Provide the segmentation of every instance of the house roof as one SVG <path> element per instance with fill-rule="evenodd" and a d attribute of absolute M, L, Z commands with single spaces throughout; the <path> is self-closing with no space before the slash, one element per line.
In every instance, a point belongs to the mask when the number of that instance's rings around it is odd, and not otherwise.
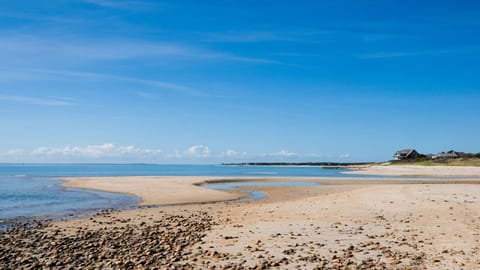
<path fill-rule="evenodd" d="M 458 154 L 454 152 L 452 153 L 440 153 L 435 156 L 439 157 L 457 157 L 458 155 Z"/>
<path fill-rule="evenodd" d="M 396 152 L 396 155 L 408 155 L 414 151 L 416 150 L 414 149 L 403 149 L 405 150 L 400 150 Z"/>

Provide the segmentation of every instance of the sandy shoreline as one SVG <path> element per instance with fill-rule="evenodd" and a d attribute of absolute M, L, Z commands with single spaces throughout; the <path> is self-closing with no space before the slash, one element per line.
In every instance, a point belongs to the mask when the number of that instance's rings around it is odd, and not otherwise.
<path fill-rule="evenodd" d="M 229 201 L 239 199 L 247 196 L 241 193 L 213 190 L 200 186 L 203 184 L 214 183 L 237 182 L 314 182 L 326 185 L 349 185 L 422 184 L 480 184 L 480 178 L 441 179 L 435 178 L 365 178 L 342 177 L 340 178 L 316 177 L 211 177 L 189 176 L 128 176 L 124 177 L 90 177 L 62 178 L 63 186 L 69 188 L 89 189 L 94 190 L 134 195 L 141 198 L 140 206 L 153 205 L 170 205 Z"/>
<path fill-rule="evenodd" d="M 368 166 L 353 170 L 344 172 L 344 174 L 370 175 L 391 176 L 414 176 L 437 177 L 480 177 L 480 167 L 470 166 L 424 166 L 402 165 L 375 165 L 371 166 Z"/>
<path fill-rule="evenodd" d="M 342 269 L 479 269 L 480 262 L 480 178 L 471 177 L 451 178 L 318 178 L 256 177 L 240 178 L 204 177 L 102 177 L 98 178 L 66 178 L 64 186 L 133 194 L 143 198 L 142 205 L 174 205 L 160 208 L 144 208 L 101 214 L 94 217 L 53 223 L 44 228 L 0 237 L 7 255 L 22 258 L 10 264 L 0 258 L 0 265 L 15 267 L 28 265 L 85 266 L 112 268 L 142 269 L 152 266 L 164 268 L 207 269 L 215 268 L 240 269 L 329 269 L 338 267 Z M 239 202 L 234 200 L 245 195 L 238 193 L 209 190 L 197 185 L 206 182 L 233 181 L 312 181 L 325 184 L 320 186 L 254 187 L 259 191 L 266 193 L 268 197 L 259 201 Z M 36 247 L 24 246 L 18 247 L 19 243 L 30 243 L 32 239 L 39 243 Z M 103 244 L 98 244 L 99 239 L 111 239 Z M 58 246 L 66 248 L 58 254 Z M 72 243 L 82 243 L 70 249 Z M 252 188 L 242 187 L 246 191 Z"/>
<path fill-rule="evenodd" d="M 198 185 L 202 183 L 207 179 L 213 180 L 222 178 L 208 177 L 198 177 L 194 176 L 184 177 L 134 177 L 96 177 L 74 178 L 62 178 L 64 187 L 86 189 L 134 195 L 141 198 L 140 206 L 153 205 L 169 205 L 176 204 L 199 203 L 234 200 L 244 197 L 244 194 L 219 191 L 203 188 Z"/>

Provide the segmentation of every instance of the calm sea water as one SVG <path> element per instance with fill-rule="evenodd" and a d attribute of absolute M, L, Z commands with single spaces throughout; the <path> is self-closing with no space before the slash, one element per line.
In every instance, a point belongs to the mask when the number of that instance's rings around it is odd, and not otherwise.
<path fill-rule="evenodd" d="M 60 181 L 54 180 L 55 177 L 99 176 L 186 176 L 224 176 L 228 177 L 241 176 L 304 176 L 335 177 L 340 176 L 341 169 L 324 169 L 317 167 L 270 167 L 203 165 L 166 165 L 144 164 L 0 164 L 0 224 L 19 217 L 65 217 L 75 214 L 107 208 L 115 208 L 128 207 L 136 204 L 140 199 L 133 196 L 75 189 L 63 188 Z"/>

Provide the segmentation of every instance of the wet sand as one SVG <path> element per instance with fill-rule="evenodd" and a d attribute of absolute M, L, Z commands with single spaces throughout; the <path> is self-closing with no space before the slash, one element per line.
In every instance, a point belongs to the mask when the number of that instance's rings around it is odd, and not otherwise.
<path fill-rule="evenodd" d="M 18 257 L 13 266 L 33 265 L 86 266 L 110 268 L 143 269 L 153 265 L 159 268 L 226 269 L 330 269 L 456 269 L 478 269 L 480 265 L 480 181 L 476 179 L 364 179 L 348 178 L 342 179 L 302 178 L 241 178 L 240 181 L 317 181 L 326 185 L 302 187 L 254 187 L 269 196 L 259 201 L 243 202 L 232 201 L 228 202 L 185 204 L 190 197 L 190 202 L 206 202 L 243 196 L 234 193 L 218 191 L 195 194 L 201 187 L 194 185 L 205 180 L 224 181 L 228 179 L 197 177 L 136 177 L 110 178 L 68 179 L 65 185 L 140 195 L 145 193 L 144 204 L 178 203 L 183 205 L 148 208 L 101 214 L 94 217 L 50 224 L 46 227 L 1 236 L 2 250 L 0 256 Z M 170 180 L 177 184 L 176 189 L 162 189 Z M 166 199 L 157 198 L 167 193 L 171 195 Z M 242 187 L 246 191 L 252 188 Z"/>

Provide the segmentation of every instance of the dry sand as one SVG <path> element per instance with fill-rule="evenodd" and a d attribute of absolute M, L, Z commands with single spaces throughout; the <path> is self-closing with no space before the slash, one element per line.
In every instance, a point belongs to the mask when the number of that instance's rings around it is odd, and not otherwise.
<path fill-rule="evenodd" d="M 65 181 L 64 186 L 72 188 L 90 189 L 109 192 L 130 194 L 140 197 L 142 206 L 149 205 L 162 205 L 224 201 L 237 199 L 246 196 L 243 194 L 219 191 L 204 188 L 196 185 L 204 182 L 207 179 L 204 177 L 146 177 L 99 177 L 77 178 L 71 178 L 61 179 Z M 221 178 L 209 177 L 210 181 Z"/>
<path fill-rule="evenodd" d="M 245 197 L 244 193 L 221 191 L 204 188 L 200 184 L 209 183 L 236 182 L 258 181 L 269 182 L 275 181 L 278 182 L 315 182 L 327 185 L 369 185 L 390 184 L 457 183 L 475 183 L 480 184 L 480 178 L 441 179 L 435 178 L 356 178 L 349 177 L 339 178 L 305 177 L 238 177 L 234 178 L 216 177 L 184 176 L 126 176 L 124 177 L 92 177 L 70 178 L 63 178 L 63 186 L 73 188 L 89 189 L 103 191 L 128 194 L 137 196 L 141 198 L 140 206 L 155 205 L 168 205 L 225 201 L 233 200 Z M 290 196 L 286 192 L 284 196 Z M 309 187 L 303 189 L 309 190 Z"/>
<path fill-rule="evenodd" d="M 470 166 L 424 166 L 402 165 L 375 165 L 361 168 L 357 170 L 353 170 L 345 172 L 345 174 L 375 175 L 390 176 L 443 176 L 466 177 L 480 177 L 480 167 Z"/>
<path fill-rule="evenodd" d="M 287 257 L 293 267 L 312 268 L 317 264 L 314 259 L 318 257 L 325 258 L 330 262 L 347 257 L 356 265 L 368 259 L 385 263 L 387 269 L 412 267 L 416 269 L 480 269 L 480 185 L 420 184 L 418 185 L 401 185 L 341 186 L 337 189 L 333 186 L 310 188 L 306 191 L 299 188 L 264 188 L 273 197 L 262 203 L 241 204 L 225 208 L 220 212 L 228 220 L 210 232 L 203 247 L 211 247 L 231 254 L 242 253 L 241 260 L 246 258 L 251 266 L 265 258 L 276 259 Z M 296 199 L 284 201 L 275 196 L 283 198 L 282 193 L 292 194 L 299 193 Z"/>

